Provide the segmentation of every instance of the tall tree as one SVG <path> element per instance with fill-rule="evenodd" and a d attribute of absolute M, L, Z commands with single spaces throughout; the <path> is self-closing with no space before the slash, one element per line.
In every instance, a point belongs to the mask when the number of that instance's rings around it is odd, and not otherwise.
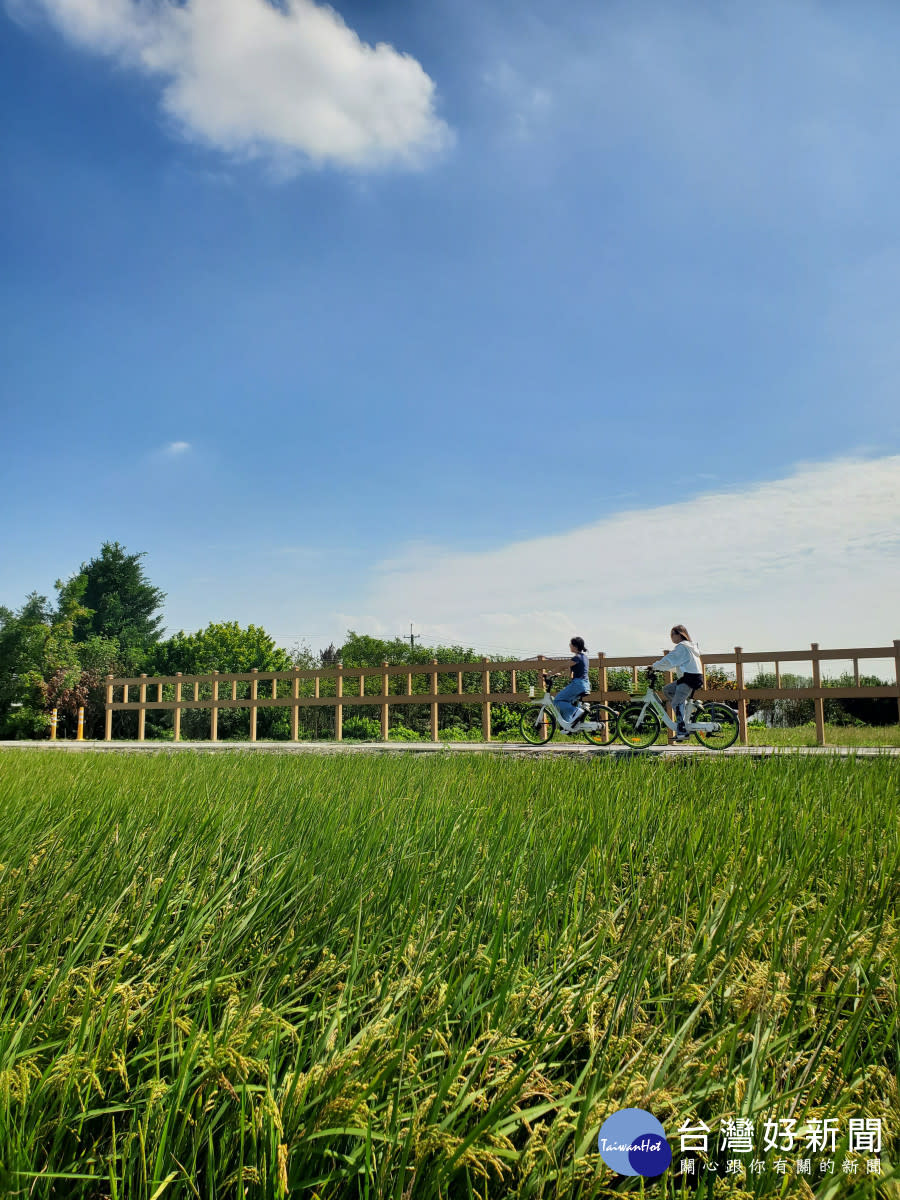
<path fill-rule="evenodd" d="M 81 567 L 80 575 L 85 577 L 86 584 L 80 596 L 81 604 L 89 611 L 75 622 L 75 641 L 84 642 L 94 636 L 116 640 L 125 659 L 129 659 L 158 640 L 163 621 L 160 611 L 166 594 L 153 585 L 146 576 L 142 562 L 144 552 L 130 554 L 117 542 L 104 542 L 99 555 Z M 63 587 L 74 585 L 75 579 Z"/>

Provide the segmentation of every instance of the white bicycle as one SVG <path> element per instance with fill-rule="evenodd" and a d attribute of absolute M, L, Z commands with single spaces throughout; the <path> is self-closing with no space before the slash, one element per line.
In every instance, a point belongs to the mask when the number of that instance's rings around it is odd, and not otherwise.
<path fill-rule="evenodd" d="M 607 745 L 616 739 L 618 714 L 616 710 L 596 702 L 582 701 L 582 707 L 586 710 L 582 719 L 569 721 L 560 713 L 549 690 L 552 682 L 560 673 L 542 673 L 545 690 L 542 699 L 532 701 L 521 717 L 521 731 L 525 740 L 533 744 L 544 744 L 552 739 L 557 729 L 565 735 L 584 735 L 593 745 Z"/>
<path fill-rule="evenodd" d="M 626 706 L 618 715 L 618 733 L 624 745 L 637 750 L 653 746 L 664 725 L 675 732 L 678 723 L 670 718 L 654 689 L 657 685 L 658 673 L 651 668 L 647 670 L 648 688 L 646 695 Z M 738 715 L 724 703 L 704 703 L 691 699 L 686 702 L 686 731 L 691 734 L 703 745 L 710 749 L 723 750 L 733 745 L 739 734 Z"/>

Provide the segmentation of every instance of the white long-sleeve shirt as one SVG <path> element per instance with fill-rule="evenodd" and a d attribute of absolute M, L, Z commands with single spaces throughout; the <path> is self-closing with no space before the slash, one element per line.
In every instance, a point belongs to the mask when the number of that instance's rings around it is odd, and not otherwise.
<path fill-rule="evenodd" d="M 693 642 L 681 641 L 671 651 L 658 661 L 652 664 L 653 669 L 673 670 L 680 676 L 685 673 L 703 674 L 703 669 L 698 650 Z"/>

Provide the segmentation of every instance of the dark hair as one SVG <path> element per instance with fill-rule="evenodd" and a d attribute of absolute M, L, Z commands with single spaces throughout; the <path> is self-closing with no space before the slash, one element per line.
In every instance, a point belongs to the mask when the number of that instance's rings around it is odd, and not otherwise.
<path fill-rule="evenodd" d="M 570 639 L 570 644 L 575 646 L 577 652 L 583 652 L 585 648 L 585 643 L 583 637 L 575 636 Z"/>
<path fill-rule="evenodd" d="M 681 639 L 687 641 L 691 641 L 690 636 L 686 628 L 683 624 L 672 626 L 671 633 L 680 635 Z"/>

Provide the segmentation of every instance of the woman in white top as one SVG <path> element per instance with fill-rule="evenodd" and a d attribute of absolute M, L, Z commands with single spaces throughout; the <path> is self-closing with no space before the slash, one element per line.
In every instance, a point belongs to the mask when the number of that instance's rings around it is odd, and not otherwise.
<path fill-rule="evenodd" d="M 703 668 L 698 649 L 692 641 L 684 625 L 676 625 L 671 630 L 670 636 L 675 645 L 674 649 L 652 665 L 653 669 L 677 671 L 678 677 L 675 682 L 666 685 L 662 690 L 675 710 L 678 722 L 675 740 L 680 743 L 690 737 L 685 728 L 686 714 L 686 703 L 695 690 L 703 686 Z"/>

